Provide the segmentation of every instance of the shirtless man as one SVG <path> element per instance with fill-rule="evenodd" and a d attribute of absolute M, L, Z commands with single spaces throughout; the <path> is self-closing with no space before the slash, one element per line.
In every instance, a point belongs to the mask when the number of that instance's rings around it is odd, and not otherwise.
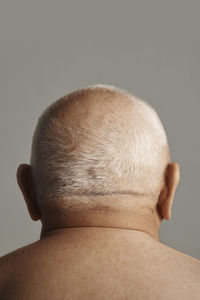
<path fill-rule="evenodd" d="M 147 103 L 135 97 L 126 91 L 112 86 L 104 85 L 94 85 L 73 92 L 58 100 L 45 110 L 39 120 L 33 137 L 31 163 L 20 165 L 17 172 L 17 180 L 24 197 L 30 215 L 33 220 L 41 220 L 42 226 L 40 240 L 3 256 L 0 261 L 0 299 L 7 300 L 51 299 L 56 300 L 137 300 L 171 300 L 178 299 L 183 300 L 200 299 L 200 262 L 196 259 L 169 247 L 159 242 L 159 229 L 161 221 L 170 219 L 173 200 L 180 176 L 179 164 L 170 161 L 170 154 L 166 135 L 162 124 L 154 109 Z"/>

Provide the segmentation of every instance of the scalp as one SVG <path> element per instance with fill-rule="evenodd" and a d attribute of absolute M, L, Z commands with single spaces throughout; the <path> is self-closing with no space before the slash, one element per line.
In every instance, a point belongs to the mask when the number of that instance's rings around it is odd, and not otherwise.
<path fill-rule="evenodd" d="M 125 192 L 155 194 L 163 181 L 164 171 L 166 164 L 170 159 L 167 138 L 161 122 L 155 110 L 146 102 L 119 88 L 106 85 L 94 85 L 73 92 L 57 100 L 45 110 L 39 119 L 33 138 L 31 162 L 39 199 L 62 198 L 75 195 L 104 194 L 121 193 Z"/>

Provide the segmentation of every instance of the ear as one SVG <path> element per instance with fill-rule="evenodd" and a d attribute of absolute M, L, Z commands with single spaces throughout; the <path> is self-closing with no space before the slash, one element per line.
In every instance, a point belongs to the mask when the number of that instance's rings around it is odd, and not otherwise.
<path fill-rule="evenodd" d="M 41 219 L 40 211 L 39 210 L 36 201 L 34 192 L 32 176 L 31 171 L 31 166 L 27 164 L 20 164 L 17 171 L 17 181 L 19 186 L 21 190 L 28 209 L 30 215 L 33 220 L 37 220 Z"/>
<path fill-rule="evenodd" d="M 163 219 L 169 220 L 171 217 L 171 210 L 176 190 L 177 187 L 180 179 L 180 168 L 178 164 L 174 162 L 167 165 L 165 173 L 165 182 L 163 188 L 162 188 L 159 196 L 158 203 L 157 202 L 158 209 L 161 219 L 165 218 Z"/>

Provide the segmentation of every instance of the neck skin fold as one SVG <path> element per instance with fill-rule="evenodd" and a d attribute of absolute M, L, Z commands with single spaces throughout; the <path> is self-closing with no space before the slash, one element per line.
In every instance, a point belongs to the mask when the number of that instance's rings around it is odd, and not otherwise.
<path fill-rule="evenodd" d="M 54 234 L 54 235 L 69 228 L 92 227 L 113 228 L 117 228 L 127 230 L 132 230 L 134 235 L 134 231 L 139 231 L 149 235 L 155 240 L 159 241 L 159 229 L 161 220 L 156 209 L 155 210 L 131 211 L 131 210 L 124 212 L 96 212 L 90 211 L 82 213 L 78 212 L 59 213 L 49 214 L 47 216 L 43 215 L 42 218 L 42 229 L 40 239 L 42 239 L 50 235 Z"/>

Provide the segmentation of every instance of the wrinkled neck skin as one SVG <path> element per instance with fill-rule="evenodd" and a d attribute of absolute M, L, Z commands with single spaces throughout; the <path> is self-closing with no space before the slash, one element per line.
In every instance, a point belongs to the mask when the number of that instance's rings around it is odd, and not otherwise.
<path fill-rule="evenodd" d="M 159 230 L 161 219 L 158 213 L 157 208 L 153 209 L 139 209 L 137 210 L 131 209 L 124 211 L 114 211 L 116 212 L 109 211 L 105 212 L 97 211 L 80 212 L 56 213 L 48 214 L 46 217 L 44 213 L 42 216 L 42 229 L 40 239 L 42 239 L 50 235 L 58 235 L 64 232 L 69 228 L 92 227 L 113 228 L 117 228 L 125 230 L 132 230 L 133 234 L 136 232 L 143 232 L 145 237 L 147 233 L 148 235 L 155 240 L 159 241 Z"/>

